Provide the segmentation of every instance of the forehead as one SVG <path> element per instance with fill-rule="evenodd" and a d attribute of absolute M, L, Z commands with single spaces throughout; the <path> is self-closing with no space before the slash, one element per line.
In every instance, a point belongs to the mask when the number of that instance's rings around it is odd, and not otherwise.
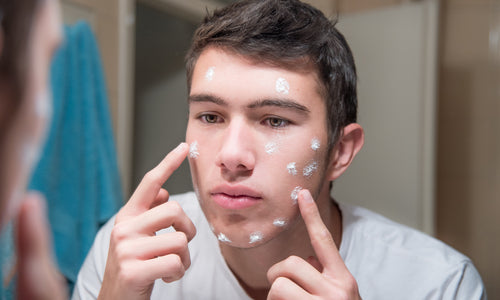
<path fill-rule="evenodd" d="M 318 78 L 317 73 L 314 67 L 301 61 L 301 64 L 305 67 L 292 69 L 257 61 L 256 59 L 245 57 L 239 54 L 214 47 L 209 47 L 201 53 L 195 65 L 193 72 L 190 95 L 210 91 L 214 91 L 235 94 L 242 93 L 243 89 L 249 97 L 253 95 L 257 97 L 261 94 L 277 93 L 277 95 L 284 96 L 296 99 L 297 98 L 309 99 L 314 98 L 323 98 L 322 87 Z"/>

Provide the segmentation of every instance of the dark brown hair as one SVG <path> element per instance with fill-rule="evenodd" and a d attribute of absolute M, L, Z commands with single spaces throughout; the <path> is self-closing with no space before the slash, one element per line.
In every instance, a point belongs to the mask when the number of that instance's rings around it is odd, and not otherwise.
<path fill-rule="evenodd" d="M 326 101 L 329 141 L 329 148 L 333 147 L 345 126 L 356 121 L 357 113 L 356 75 L 354 59 L 348 45 L 343 36 L 335 27 L 336 22 L 328 20 L 321 11 L 309 5 L 296 0 L 243 0 L 230 5 L 207 16 L 197 30 L 194 35 L 191 47 L 186 57 L 187 81 L 190 90 L 193 72 L 196 62 L 203 50 L 210 46 L 220 47 L 226 51 L 237 53 L 254 61 L 295 70 L 316 72 L 321 84 L 322 93 Z"/>

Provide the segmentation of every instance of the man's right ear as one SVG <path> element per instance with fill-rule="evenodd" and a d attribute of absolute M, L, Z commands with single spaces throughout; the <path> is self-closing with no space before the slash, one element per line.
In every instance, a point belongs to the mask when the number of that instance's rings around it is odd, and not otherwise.
<path fill-rule="evenodd" d="M 349 166 L 357 154 L 363 146 L 364 142 L 364 131 L 360 124 L 352 123 L 343 128 L 343 132 L 339 140 L 331 151 L 330 156 L 330 164 L 327 174 L 329 181 L 333 181 L 342 175 Z"/>

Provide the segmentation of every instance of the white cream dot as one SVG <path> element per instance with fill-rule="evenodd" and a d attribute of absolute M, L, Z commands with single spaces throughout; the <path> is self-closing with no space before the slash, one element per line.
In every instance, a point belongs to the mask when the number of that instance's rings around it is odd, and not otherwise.
<path fill-rule="evenodd" d="M 291 193 L 291 198 L 293 202 L 293 204 L 297 204 L 298 199 L 298 195 L 299 193 L 302 189 L 302 187 L 298 186 L 296 187 L 295 187 L 293 191 Z"/>
<path fill-rule="evenodd" d="M 287 166 L 288 173 L 292 175 L 296 175 L 297 174 L 296 163 L 294 162 L 290 162 Z"/>
<path fill-rule="evenodd" d="M 219 233 L 217 237 L 219 241 L 226 243 L 231 243 L 231 240 L 227 238 L 227 236 L 221 232 L 222 233 Z"/>
<path fill-rule="evenodd" d="M 313 161 L 303 169 L 303 175 L 306 177 L 311 177 L 313 173 L 317 170 L 318 166 L 318 163 L 315 161 Z"/>
<path fill-rule="evenodd" d="M 195 141 L 190 145 L 189 154 L 190 158 L 194 158 L 194 159 L 198 158 L 199 154 L 198 144 L 197 141 Z"/>
<path fill-rule="evenodd" d="M 313 138 L 311 142 L 311 149 L 315 151 L 317 151 L 320 147 L 320 142 L 317 138 Z"/>
<path fill-rule="evenodd" d="M 215 73 L 215 67 L 210 67 L 207 71 L 205 75 L 205 79 L 208 81 L 212 81 Z"/>
<path fill-rule="evenodd" d="M 290 88 L 289 84 L 286 79 L 280 77 L 276 80 L 276 84 L 275 87 L 277 92 L 281 94 L 285 94 L 285 95 L 289 94 L 289 90 Z"/>
<path fill-rule="evenodd" d="M 251 244 L 262 240 L 263 238 L 263 234 L 260 232 L 255 232 L 251 234 L 249 238 L 250 239 L 249 243 Z"/>

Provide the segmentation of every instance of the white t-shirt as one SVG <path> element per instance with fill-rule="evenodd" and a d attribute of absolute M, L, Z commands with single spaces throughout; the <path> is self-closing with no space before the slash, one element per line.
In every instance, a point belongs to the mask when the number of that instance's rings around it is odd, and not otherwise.
<path fill-rule="evenodd" d="M 346 265 L 357 281 L 361 298 L 367 299 L 486 299 L 486 294 L 479 274 L 469 259 L 443 243 L 422 233 L 391 221 L 379 215 L 365 209 L 340 203 L 343 220 L 343 234 L 339 251 Z M 189 244 L 191 259 L 191 266 L 181 280 L 168 284 L 160 280 L 156 280 L 151 299 L 250 299 L 227 266 L 220 252 L 217 239 L 210 229 L 194 193 L 187 193 L 173 196 L 169 200 L 179 202 L 197 228 L 197 234 Z M 73 295 L 73 299 L 96 299 L 102 282 L 114 219 L 111 219 L 99 232 L 89 253 L 80 271 Z"/>

